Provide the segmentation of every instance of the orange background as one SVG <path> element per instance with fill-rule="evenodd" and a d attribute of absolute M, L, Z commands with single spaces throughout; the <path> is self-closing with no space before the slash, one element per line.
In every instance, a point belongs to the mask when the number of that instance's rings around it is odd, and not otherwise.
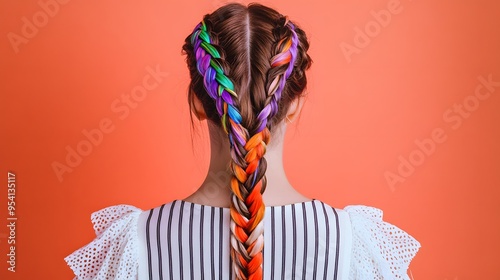
<path fill-rule="evenodd" d="M 277 0 L 262 2 L 288 15 L 308 33 L 314 62 L 309 75 L 309 97 L 298 124 L 294 123 L 288 133 L 285 148 L 285 166 L 293 185 L 308 196 L 321 199 L 338 208 L 351 204 L 371 205 L 384 210 L 384 219 L 407 231 L 423 244 L 410 268 L 415 279 L 500 279 L 498 266 L 500 246 L 499 200 L 500 172 L 500 85 L 483 87 L 478 77 L 500 82 L 500 6 L 497 1 L 378 0 L 374 1 L 305 1 Z M 209 153 L 206 129 L 200 125 L 191 139 L 187 99 L 188 73 L 180 50 L 184 39 L 204 15 L 224 3 L 219 1 L 110 1 L 43 0 L 39 1 L 1 1 L 0 131 L 1 135 L 0 175 L 0 279 L 71 279 L 72 273 L 62 258 L 93 239 L 90 213 L 107 206 L 124 203 L 147 209 L 193 193 L 204 177 Z M 17 261 L 15 274 L 7 272 L 7 174 L 8 170 L 16 172 Z M 122 95 L 130 96 L 148 75 L 148 67 L 168 73 L 126 114 L 123 107 Z M 78 147 L 89 153 L 59 180 L 53 169 L 54 162 L 66 164 L 67 151 Z M 89 151 L 83 130 L 95 132 L 103 121 L 112 126 Z M 56 3 L 45 11 L 42 3 Z M 388 182 L 386 175 L 401 176 Z M 427 143 L 419 149 L 418 141 Z"/>

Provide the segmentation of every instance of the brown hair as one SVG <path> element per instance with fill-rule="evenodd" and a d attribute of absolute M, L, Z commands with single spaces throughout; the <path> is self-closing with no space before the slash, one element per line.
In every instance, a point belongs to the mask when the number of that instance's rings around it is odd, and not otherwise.
<path fill-rule="evenodd" d="M 234 105 L 241 115 L 241 126 L 250 139 L 258 130 L 261 122 L 257 121 L 257 116 L 270 102 L 271 97 L 269 91 L 276 79 L 284 79 L 287 65 L 271 66 L 271 59 L 286 50 L 285 42 L 292 37 L 294 31 L 298 39 L 294 61 L 293 70 L 286 80 L 277 104 L 277 110 L 267 121 L 266 126 L 270 134 L 276 125 L 284 119 L 291 102 L 302 95 L 307 83 L 305 72 L 310 66 L 312 61 L 307 53 L 309 45 L 305 32 L 294 24 L 290 28 L 291 21 L 273 9 L 262 5 L 253 3 L 246 6 L 236 3 L 232 3 L 223 6 L 212 13 L 203 16 L 203 23 L 210 38 L 210 43 L 220 54 L 220 58 L 210 57 L 220 65 L 225 75 L 234 83 L 234 90 L 237 94 Z M 232 144 L 231 149 L 239 149 L 232 153 L 232 170 L 238 183 L 238 204 L 231 208 L 248 220 L 262 220 L 263 217 L 252 217 L 250 209 L 253 202 L 247 199 L 256 184 L 248 181 L 261 182 L 260 195 L 264 192 L 266 184 L 265 176 L 266 162 L 262 154 L 258 159 L 257 170 L 248 175 L 248 180 L 243 180 L 236 173 L 240 170 L 248 170 L 249 163 L 245 156 L 246 150 Z M 188 97 L 190 108 L 194 106 L 194 93 L 201 102 L 209 121 L 221 126 L 221 117 L 217 110 L 215 101 L 208 93 L 204 83 L 204 77 L 199 72 L 197 59 L 192 39 L 193 33 L 186 37 L 182 50 L 187 55 L 186 60 L 191 79 Z M 237 277 L 243 279 L 261 279 L 260 262 L 257 269 L 249 264 L 254 257 L 260 258 L 261 247 L 258 255 L 250 252 L 255 252 L 254 243 L 249 244 L 238 237 L 239 246 L 232 246 L 232 258 Z M 243 229 L 249 237 L 256 228 L 255 224 L 249 228 Z M 264 144 L 262 148 L 265 154 L 265 144 L 270 141 L 263 135 Z"/>

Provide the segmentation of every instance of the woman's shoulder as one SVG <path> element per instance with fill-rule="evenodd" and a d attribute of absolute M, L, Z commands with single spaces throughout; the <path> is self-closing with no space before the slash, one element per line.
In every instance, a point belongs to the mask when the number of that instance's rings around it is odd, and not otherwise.
<path fill-rule="evenodd" d="M 320 215 L 328 219 L 329 218 L 334 219 L 337 223 L 332 225 L 345 229 L 345 227 L 351 223 L 349 212 L 344 208 L 339 207 L 320 199 L 313 199 L 310 201 L 304 202 L 306 211 L 314 213 L 316 215 Z"/>
<path fill-rule="evenodd" d="M 393 224 L 383 219 L 383 210 L 376 207 L 364 205 L 348 205 L 342 209 L 348 214 L 350 220 L 352 232 L 352 251 L 351 260 L 350 279 L 409 279 L 407 273 L 410 263 L 417 253 L 421 245 L 414 237 L 404 230 Z"/>
<path fill-rule="evenodd" d="M 349 279 L 409 279 L 407 273 L 410 263 L 417 253 L 421 245 L 412 235 L 395 225 L 383 219 L 383 210 L 376 207 L 365 205 L 348 205 L 342 208 L 333 206 L 321 200 L 315 200 L 312 205 L 317 209 L 321 209 L 320 213 L 326 217 L 330 216 L 335 218 L 339 223 L 335 225 L 340 231 L 343 236 L 343 244 L 348 248 L 345 256 L 350 260 Z"/>
<path fill-rule="evenodd" d="M 138 243 L 137 234 L 137 225 L 138 219 L 143 210 L 132 205 L 124 204 L 119 204 L 106 207 L 91 213 L 90 217 L 96 236 L 92 241 L 83 246 L 64 258 L 67 264 L 73 271 L 77 279 L 133 279 L 137 274 L 138 262 L 137 247 Z"/>

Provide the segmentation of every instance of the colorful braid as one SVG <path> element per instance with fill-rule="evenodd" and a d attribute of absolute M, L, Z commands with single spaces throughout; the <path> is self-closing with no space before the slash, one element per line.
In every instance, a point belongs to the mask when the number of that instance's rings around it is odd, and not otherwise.
<path fill-rule="evenodd" d="M 262 280 L 263 219 L 265 210 L 262 195 L 264 190 L 262 178 L 257 180 L 259 168 L 266 168 L 266 163 L 263 157 L 266 151 L 266 147 L 270 140 L 270 133 L 267 123 L 278 111 L 278 103 L 287 78 L 291 75 L 296 56 L 298 40 L 293 24 L 287 21 L 285 23 L 290 29 L 292 34 L 290 38 L 280 39 L 275 49 L 279 51 L 271 58 L 271 67 L 279 67 L 288 63 L 285 73 L 276 76 L 272 81 L 268 91 L 268 96 L 266 104 L 257 117 L 258 127 L 250 138 L 247 129 L 243 126 L 237 98 L 232 81 L 227 76 L 220 63 L 221 55 L 217 49 L 212 43 L 206 24 L 203 20 L 194 30 L 191 39 L 196 57 L 198 73 L 203 76 L 204 86 L 208 94 L 215 102 L 217 111 L 220 117 L 224 131 L 228 134 L 232 156 L 231 168 L 234 175 L 231 179 L 232 198 L 230 211 L 231 219 L 231 256 L 237 279 L 243 279 Z"/>
<path fill-rule="evenodd" d="M 207 30 L 206 24 L 203 20 L 195 29 L 191 38 L 191 42 L 195 52 L 198 72 L 204 77 L 204 86 L 210 97 L 216 101 L 216 109 L 222 120 L 222 124 L 225 132 L 228 133 L 227 126 L 227 115 L 230 114 L 237 123 L 241 123 L 241 116 L 238 111 L 234 106 L 233 97 L 237 98 L 232 81 L 226 76 L 219 61 L 217 59 L 221 58 L 220 54 L 216 48 L 211 44 L 211 40 Z"/>
<path fill-rule="evenodd" d="M 267 124 L 267 120 L 270 119 L 276 115 L 279 109 L 278 102 L 281 98 L 281 94 L 285 86 L 287 80 L 292 73 L 296 59 L 299 39 L 295 31 L 295 26 L 285 16 L 285 21 L 284 26 L 289 28 L 291 35 L 288 37 L 280 38 L 276 44 L 273 55 L 271 59 L 271 68 L 278 67 L 288 64 L 288 65 L 284 73 L 279 74 L 274 77 L 268 77 L 268 80 L 271 81 L 267 89 L 267 104 L 257 117 L 257 120 L 261 122 L 257 130 L 258 131 L 262 130 Z"/>

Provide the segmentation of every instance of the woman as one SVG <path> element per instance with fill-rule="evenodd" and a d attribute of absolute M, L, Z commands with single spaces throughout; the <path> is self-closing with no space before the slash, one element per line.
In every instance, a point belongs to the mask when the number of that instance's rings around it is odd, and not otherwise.
<path fill-rule="evenodd" d="M 299 116 L 304 100 L 303 96 L 307 81 L 305 71 L 311 66 L 311 59 L 307 53 L 309 45 L 304 31 L 291 21 L 274 10 L 258 4 L 227 4 L 204 18 L 187 37 L 183 48 L 191 78 L 188 97 L 191 110 L 199 120 L 207 120 L 211 144 L 211 159 L 207 177 L 196 192 L 183 200 L 176 200 L 145 211 L 129 205 L 112 206 L 91 214 L 97 236 L 95 240 L 65 258 L 79 279 L 318 279 L 409 279 L 405 271 L 421 244 L 404 231 L 382 220 L 382 210 L 366 206 L 349 206 L 343 209 L 336 209 L 321 201 L 303 196 L 292 187 L 284 172 L 282 151 L 287 122 L 292 122 Z M 203 201 L 206 189 L 219 192 L 215 199 Z"/>

